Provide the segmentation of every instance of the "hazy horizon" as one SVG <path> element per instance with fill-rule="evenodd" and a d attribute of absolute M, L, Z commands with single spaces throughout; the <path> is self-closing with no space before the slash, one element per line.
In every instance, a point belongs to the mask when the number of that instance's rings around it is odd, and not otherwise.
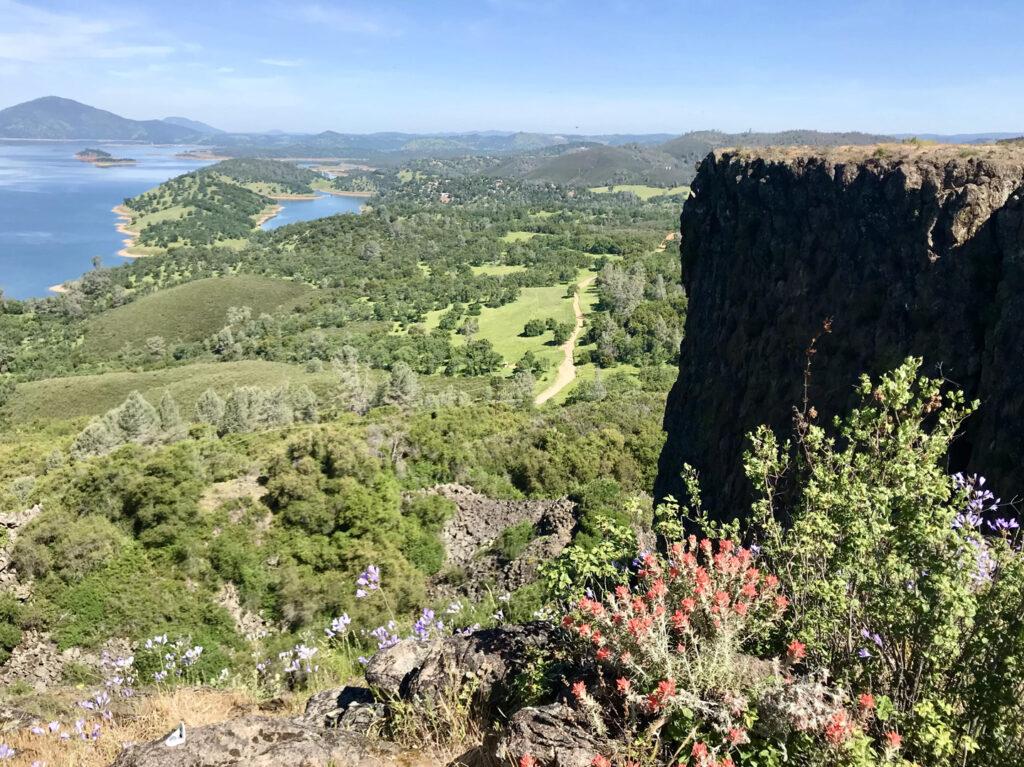
<path fill-rule="evenodd" d="M 142 7 L 102 2 L 0 0 L 5 29 L 0 34 L 0 87 L 5 107 L 53 93 L 136 119 L 184 116 L 230 132 L 389 132 L 424 133 L 514 130 L 548 133 L 681 133 L 712 128 L 730 132 L 806 129 L 879 133 L 1014 133 L 1024 129 L 1024 105 L 1005 94 L 1024 91 L 1024 78 L 1017 61 L 1024 6 L 1004 0 L 965 5 L 947 0 L 930 4 L 925 14 L 916 5 L 866 0 L 838 9 L 800 0 L 767 6 L 747 0 L 632 3 L 507 0 L 457 1 L 434 7 L 397 2 L 375 4 L 296 2 L 155 2 Z"/>

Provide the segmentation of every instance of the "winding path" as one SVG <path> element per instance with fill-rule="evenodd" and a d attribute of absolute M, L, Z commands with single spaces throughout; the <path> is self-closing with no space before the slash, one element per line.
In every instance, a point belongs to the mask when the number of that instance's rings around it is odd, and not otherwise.
<path fill-rule="evenodd" d="M 551 385 L 537 396 L 536 401 L 537 405 L 543 404 L 557 394 L 576 378 L 574 355 L 576 341 L 584 325 L 584 315 L 581 308 L 579 292 L 595 282 L 596 275 L 578 283 L 573 299 L 573 303 L 576 320 L 576 325 L 574 330 L 567 341 L 559 347 L 563 351 L 565 356 L 563 361 L 560 365 L 555 379 Z"/>

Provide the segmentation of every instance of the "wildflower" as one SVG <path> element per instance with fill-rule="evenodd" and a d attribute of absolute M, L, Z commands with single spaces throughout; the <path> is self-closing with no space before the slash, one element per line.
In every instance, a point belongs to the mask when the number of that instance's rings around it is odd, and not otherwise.
<path fill-rule="evenodd" d="M 709 752 L 707 745 L 702 742 L 694 742 L 692 749 L 692 756 L 700 763 L 708 758 Z"/>
<path fill-rule="evenodd" d="M 535 767 L 536 763 L 536 759 L 527 753 L 522 756 L 519 762 L 519 767 Z"/>
<path fill-rule="evenodd" d="M 60 721 L 53 721 L 48 724 L 49 733 L 53 733 L 60 729 Z"/>
<path fill-rule="evenodd" d="M 787 647 L 787 656 L 790 660 L 790 662 L 795 663 L 806 657 L 806 649 L 804 644 L 794 639 Z"/>
<path fill-rule="evenodd" d="M 41 734 L 45 734 L 46 731 L 42 728 L 38 726 L 35 726 L 31 728 L 31 733 L 34 734 L 40 735 Z"/>
<path fill-rule="evenodd" d="M 730 728 L 728 737 L 731 744 L 738 745 L 747 741 L 747 736 L 742 728 Z"/>
<path fill-rule="evenodd" d="M 598 755 L 592 760 L 591 764 L 595 767 L 611 767 L 611 762 L 606 756 Z"/>
<path fill-rule="evenodd" d="M 339 617 L 334 618 L 331 623 L 330 627 L 325 628 L 325 633 L 330 639 L 338 635 L 344 634 L 350 625 L 351 621 L 346 612 Z"/>
<path fill-rule="evenodd" d="M 355 597 L 358 598 L 365 598 L 368 594 L 368 592 L 363 589 L 357 589 L 355 593 Z"/>
<path fill-rule="evenodd" d="M 578 699 L 583 699 L 586 695 L 586 688 L 585 684 L 582 680 L 575 682 L 572 686 L 572 694 Z"/>
<path fill-rule="evenodd" d="M 748 612 L 748 607 L 746 603 L 739 602 L 734 605 L 733 609 L 736 613 L 742 616 L 746 616 Z"/>
<path fill-rule="evenodd" d="M 596 656 L 599 661 L 605 660 L 611 655 L 611 651 L 606 647 L 602 647 L 597 651 Z"/>
<path fill-rule="evenodd" d="M 719 767 L 735 767 L 735 762 L 728 756 L 726 756 L 721 759 L 719 763 Z"/>
<path fill-rule="evenodd" d="M 896 749 L 900 747 L 902 743 L 902 736 L 894 731 L 888 731 L 884 734 L 887 749 Z"/>
<path fill-rule="evenodd" d="M 858 653 L 858 654 L 861 659 L 868 659 L 874 656 L 865 648 L 861 648 Z"/>
<path fill-rule="evenodd" d="M 10 747 L 5 743 L 0 744 L 0 758 L 5 760 L 14 757 L 16 753 L 14 749 Z"/>
<path fill-rule="evenodd" d="M 870 710 L 875 708 L 875 701 L 872 695 L 868 693 L 864 693 L 859 696 L 859 702 L 862 708 L 866 710 Z"/>
<path fill-rule="evenodd" d="M 783 612 L 787 608 L 788 604 L 788 599 L 784 595 L 780 595 L 775 597 L 774 602 L 775 607 L 779 612 Z"/>
<path fill-rule="evenodd" d="M 628 693 L 631 687 L 631 680 L 624 678 L 619 678 L 616 683 L 619 691 L 623 693 Z"/>

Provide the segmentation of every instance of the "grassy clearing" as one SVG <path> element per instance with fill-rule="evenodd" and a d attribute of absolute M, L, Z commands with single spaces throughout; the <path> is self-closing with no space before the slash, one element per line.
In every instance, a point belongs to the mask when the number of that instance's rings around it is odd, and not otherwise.
<path fill-rule="evenodd" d="M 477 275 L 483 275 L 500 276 L 525 271 L 525 267 L 517 265 L 508 265 L 487 264 L 480 266 L 471 266 L 473 273 Z"/>
<path fill-rule="evenodd" d="M 84 351 L 106 356 L 117 352 L 127 343 L 140 347 L 151 336 L 161 335 L 169 345 L 182 341 L 194 341 L 210 336 L 225 325 L 227 311 L 230 306 L 249 306 L 255 315 L 265 312 L 270 313 L 299 301 L 311 291 L 309 287 L 293 281 L 250 275 L 233 275 L 194 281 L 146 296 L 131 303 L 102 313 L 86 322 L 83 345 Z"/>
<path fill-rule="evenodd" d="M 535 232 L 513 231 L 508 233 L 501 238 L 502 242 L 510 243 L 529 240 L 539 234 Z"/>
<path fill-rule="evenodd" d="M 679 186 L 671 188 L 661 188 L 644 185 L 616 185 L 612 187 L 607 186 L 591 188 L 589 191 L 596 193 L 623 192 L 631 192 L 639 197 L 643 200 L 647 200 L 653 197 L 667 195 L 683 194 L 688 193 L 690 188 L 687 186 Z"/>
<path fill-rule="evenodd" d="M 241 361 L 221 363 L 202 363 L 142 372 L 113 372 L 97 375 L 57 378 L 21 384 L 5 409 L 14 423 L 40 419 L 69 419 L 101 414 L 122 403 L 130 391 L 137 390 L 155 404 L 166 390 L 174 397 L 185 415 L 190 415 L 199 396 L 208 388 L 212 388 L 223 396 L 238 386 L 253 385 L 267 388 L 289 383 L 294 387 L 308 384 L 319 397 L 334 385 L 334 375 L 329 371 L 316 374 L 306 373 L 303 366 L 263 361 Z"/>

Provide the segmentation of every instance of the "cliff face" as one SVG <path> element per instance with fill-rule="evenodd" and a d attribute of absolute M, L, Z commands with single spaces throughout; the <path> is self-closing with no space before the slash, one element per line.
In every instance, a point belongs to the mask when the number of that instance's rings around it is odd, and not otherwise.
<path fill-rule="evenodd" d="M 832 318 L 832 334 L 821 337 L 813 364 L 809 395 L 823 422 L 854 404 L 853 386 L 863 371 L 877 377 L 911 354 L 925 357 L 924 373 L 945 376 L 983 403 L 951 457 L 951 470 L 968 469 L 987 475 L 994 490 L 1006 500 L 1024 490 L 1024 392 L 1024 148 L 890 148 L 886 157 L 874 157 L 871 149 L 728 151 L 710 155 L 701 166 L 681 220 L 683 276 L 689 304 L 679 377 L 670 395 L 664 419 L 668 439 L 660 460 L 656 496 L 680 495 L 679 472 L 684 461 L 699 468 L 707 507 L 715 514 L 733 517 L 749 507 L 750 492 L 740 464 L 747 433 L 762 422 L 789 436 L 793 407 L 802 404 L 805 351 L 826 318 Z"/>

